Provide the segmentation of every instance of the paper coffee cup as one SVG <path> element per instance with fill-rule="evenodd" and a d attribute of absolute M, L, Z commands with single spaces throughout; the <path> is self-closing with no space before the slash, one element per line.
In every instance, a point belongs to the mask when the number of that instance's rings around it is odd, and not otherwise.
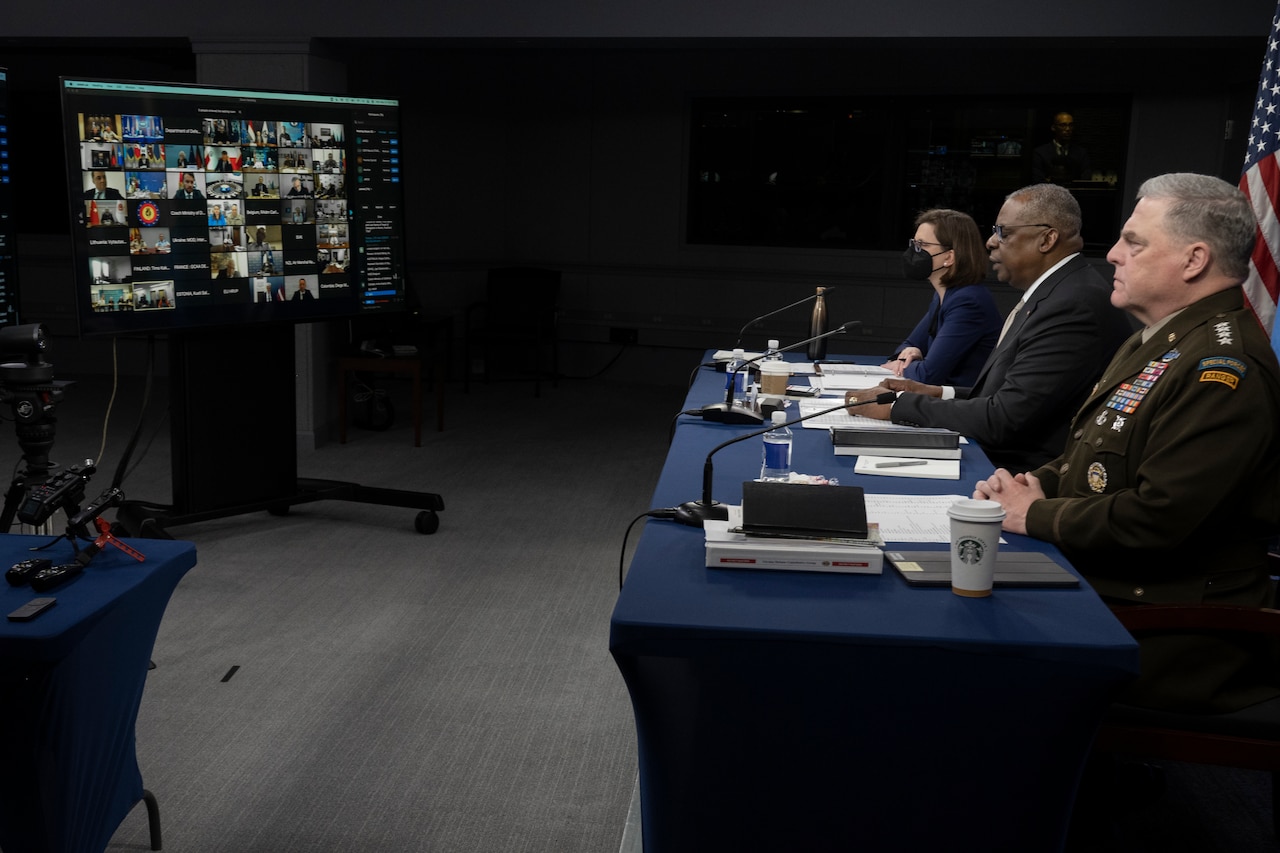
<path fill-rule="evenodd" d="M 761 389 L 761 394 L 775 396 L 784 396 L 786 392 L 786 387 L 791 374 L 791 365 L 781 361 L 768 361 L 760 363 Z"/>
<path fill-rule="evenodd" d="M 963 499 L 955 502 L 947 509 L 950 520 L 952 592 L 965 597 L 983 597 L 991 595 L 995 567 L 997 559 L 1002 522 L 1006 514 L 1001 505 L 994 501 Z"/>

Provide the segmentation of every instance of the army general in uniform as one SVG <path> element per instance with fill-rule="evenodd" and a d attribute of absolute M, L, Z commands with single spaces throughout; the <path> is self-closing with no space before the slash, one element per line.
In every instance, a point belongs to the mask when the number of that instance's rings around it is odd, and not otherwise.
<path fill-rule="evenodd" d="M 1274 595 L 1266 564 L 1267 541 L 1280 517 L 1280 367 L 1266 335 L 1244 302 L 1243 289 L 1256 228 L 1251 209 L 1240 190 L 1217 178 L 1173 173 L 1143 183 L 1135 209 L 1107 258 L 1115 267 L 1112 303 L 1134 315 L 1145 326 L 1121 347 L 1073 421 L 1063 455 L 1039 468 L 1017 477 L 1002 469 L 978 484 L 973 497 L 995 499 L 1007 509 L 1005 528 L 1055 543 L 1102 596 L 1115 606 L 1198 601 L 1271 607 Z M 1140 640 L 1143 672 L 1123 700 L 1150 707 L 1209 712 L 1233 710 L 1280 695 L 1270 649 L 1193 635 L 1163 635 Z"/>

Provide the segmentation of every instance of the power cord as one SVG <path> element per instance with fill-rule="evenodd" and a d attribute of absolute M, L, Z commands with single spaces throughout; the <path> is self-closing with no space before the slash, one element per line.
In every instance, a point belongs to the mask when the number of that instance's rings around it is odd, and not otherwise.
<path fill-rule="evenodd" d="M 619 560 L 618 575 L 618 587 L 620 592 L 623 586 L 626 550 L 627 544 L 631 531 L 638 522 L 646 518 L 667 519 L 675 519 L 677 510 L 673 507 L 651 510 L 636 516 L 629 524 L 624 534 Z"/>
<path fill-rule="evenodd" d="M 117 338 L 113 336 L 111 349 L 112 359 L 112 388 L 110 397 L 104 414 L 100 446 L 97 454 L 94 458 L 95 462 L 99 462 L 104 456 L 107 443 L 108 428 L 119 385 Z"/>
<path fill-rule="evenodd" d="M 149 335 L 147 341 L 147 355 L 143 397 L 140 408 L 138 420 L 122 455 L 118 462 L 111 484 L 112 488 L 120 488 L 129 470 L 129 463 L 140 438 L 150 402 L 155 359 L 155 335 Z M 104 426 L 104 443 L 105 441 L 105 424 Z M 149 441 L 146 448 L 150 447 Z M 112 399 L 114 401 L 114 389 Z"/>

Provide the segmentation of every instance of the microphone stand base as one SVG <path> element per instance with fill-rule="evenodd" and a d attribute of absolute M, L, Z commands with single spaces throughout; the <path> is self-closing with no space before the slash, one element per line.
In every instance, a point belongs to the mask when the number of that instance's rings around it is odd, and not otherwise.
<path fill-rule="evenodd" d="M 727 424 L 748 425 L 758 426 L 764 424 L 764 416 L 759 412 L 747 408 L 736 403 L 732 405 L 722 403 L 705 406 L 701 409 L 702 420 Z"/>
<path fill-rule="evenodd" d="M 674 520 L 685 525 L 703 528 L 705 520 L 728 520 L 728 507 L 714 500 L 709 503 L 705 503 L 701 501 L 692 501 L 681 504 L 676 510 Z"/>

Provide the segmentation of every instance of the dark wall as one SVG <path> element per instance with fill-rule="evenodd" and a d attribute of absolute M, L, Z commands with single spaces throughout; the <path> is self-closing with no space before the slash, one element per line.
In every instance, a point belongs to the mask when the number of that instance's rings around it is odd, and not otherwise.
<path fill-rule="evenodd" d="M 1242 134 L 1225 141 L 1224 124 L 1233 114 L 1242 127 L 1256 83 L 1262 38 L 1212 41 L 1087 42 L 1064 40 L 864 40 L 841 44 L 547 49 L 431 46 L 413 53 L 387 52 L 348 64 L 352 91 L 379 91 L 379 81 L 400 80 L 396 94 L 408 104 L 407 144 L 418 152 L 408 179 L 421 203 L 411 204 L 411 224 L 424 240 L 419 279 L 430 283 L 426 299 L 436 310 L 456 309 L 468 299 L 490 260 L 553 265 L 566 270 L 566 320 L 581 339 L 600 340 L 612 324 L 639 328 L 641 342 L 655 345 L 703 339 L 832 280 L 857 284 L 837 310 L 857 317 L 875 342 L 900 336 L 915 320 L 929 293 L 901 283 L 896 253 L 691 245 L 684 238 L 690 99 L 702 96 L 887 94 L 928 107 L 973 94 L 994 97 L 1042 93 L 1054 107 L 1074 94 L 1116 95 L 1131 104 L 1130 158 L 1122 172 L 1127 198 L 1145 176 L 1174 169 L 1215 173 L 1235 181 L 1243 151 Z M 803 317 L 774 330 L 801 336 Z"/>
<path fill-rule="evenodd" d="M 909 5 L 858 0 L 795 0 L 789 3 L 764 3 L 735 0 L 654 0 L 644 3 L 602 3 L 597 0 L 475 0 L 447 3 L 393 0 L 354 4 L 345 0 L 314 0 L 306 4 L 257 4 L 250 14 L 212 14 L 200 4 L 172 4 L 160 14 L 137 14 L 110 8 L 91 0 L 59 0 L 52 15 L 46 3 L 9 3 L 5 11 L 5 37 L 119 38 L 185 36 L 213 40 L 268 40 L 301 33 L 316 37 L 480 39 L 609 38 L 625 39 L 898 38 L 1038 37 L 1133 38 L 1245 36 L 1265 33 L 1275 6 L 1270 0 L 1232 0 L 1223 4 L 1191 0 L 1074 0 L 1070 4 L 1012 6 L 1005 0 L 974 0 L 965 4 L 944 0 L 920 0 Z"/>
<path fill-rule="evenodd" d="M 403 99 L 412 274 L 418 300 L 427 310 L 457 317 L 480 295 L 486 268 L 506 264 L 542 264 L 564 270 L 563 326 L 586 370 L 610 356 L 601 346 L 613 326 L 636 328 L 643 348 L 701 348 L 735 332 L 743 321 L 836 280 L 848 284 L 832 302 L 835 320 L 861 319 L 867 349 L 892 343 L 912 325 L 928 299 L 928 289 L 901 282 L 896 253 L 691 245 L 684 240 L 690 99 L 707 96 L 883 94 L 929 106 L 966 96 L 1041 95 L 1056 104 L 1074 94 L 1107 94 L 1131 102 L 1130 157 L 1121 176 L 1128 198 L 1140 179 L 1169 169 L 1211 172 L 1235 180 L 1243 150 L 1242 134 L 1223 139 L 1227 120 L 1246 127 L 1271 9 L 1251 0 L 1209 18 L 1190 3 L 1180 18 L 1160 3 L 1161 19 L 1146 21 L 1144 38 L 1115 37 L 1121 25 L 1109 21 L 1104 38 L 967 37 L 951 38 L 541 40 L 324 38 L 310 41 L 309 50 L 346 65 L 348 91 Z M 70 295 L 63 167 L 47 130 L 57 126 L 56 79 L 59 74 L 199 81 L 199 50 L 243 54 L 245 68 L 267 67 L 272 44 L 264 39 L 218 42 L 125 38 L 110 42 L 9 39 L 0 43 L 0 63 L 11 69 L 15 90 L 14 148 L 40 168 L 21 171 L 15 185 L 25 217 L 20 232 L 20 282 L 29 315 L 65 331 L 75 327 Z M 782 318 L 762 332 L 795 339 L 804 335 L 804 318 Z M 987 16 L 965 12 L 972 31 L 1013 27 L 1009 15 Z M 673 15 L 704 15 L 683 4 Z M 1195 25 L 1214 37 L 1187 37 Z M 267 71 L 260 85 L 278 85 Z"/>

